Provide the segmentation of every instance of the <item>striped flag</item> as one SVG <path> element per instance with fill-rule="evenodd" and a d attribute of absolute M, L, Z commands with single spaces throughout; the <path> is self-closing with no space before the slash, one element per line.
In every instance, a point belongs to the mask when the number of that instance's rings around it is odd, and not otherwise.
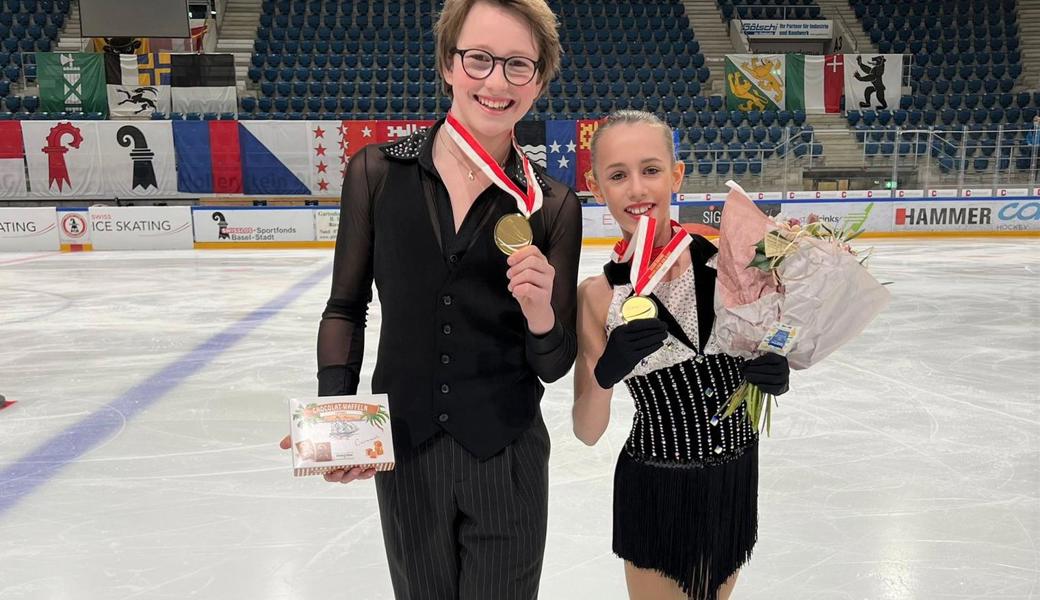
<path fill-rule="evenodd" d="M 792 110 L 800 109 L 810 114 L 819 114 L 827 112 L 838 113 L 840 108 L 840 100 L 844 85 L 844 79 L 841 55 L 815 56 L 796 54 L 788 54 L 787 59 L 786 87 L 787 91 L 787 109 Z"/>
<path fill-rule="evenodd" d="M 172 100 L 173 110 L 179 112 L 235 112 L 237 101 L 234 60 L 232 54 L 214 54 L 206 55 L 184 54 L 173 54 L 172 58 Z"/>

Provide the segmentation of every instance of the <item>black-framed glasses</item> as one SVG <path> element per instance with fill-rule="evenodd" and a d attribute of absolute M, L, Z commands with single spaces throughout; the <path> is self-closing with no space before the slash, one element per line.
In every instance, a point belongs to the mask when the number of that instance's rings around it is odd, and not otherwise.
<path fill-rule="evenodd" d="M 480 49 L 462 49 L 454 48 L 451 53 L 460 55 L 463 68 L 467 75 L 474 79 L 481 80 L 488 78 L 491 74 L 496 64 L 500 62 L 503 66 L 503 72 L 506 79 L 511 85 L 522 86 L 531 82 L 537 74 L 541 66 L 540 62 L 522 56 L 500 57 Z"/>

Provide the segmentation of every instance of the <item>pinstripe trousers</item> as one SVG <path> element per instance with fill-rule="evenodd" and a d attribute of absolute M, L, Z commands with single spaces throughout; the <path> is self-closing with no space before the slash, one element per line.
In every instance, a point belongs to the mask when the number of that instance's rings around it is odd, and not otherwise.
<path fill-rule="evenodd" d="M 549 436 L 540 414 L 525 433 L 501 452 L 481 462 L 445 432 L 428 441 L 407 460 L 398 462 L 393 471 L 378 473 L 375 478 L 384 541 L 396 600 L 536 600 L 546 537 Z"/>

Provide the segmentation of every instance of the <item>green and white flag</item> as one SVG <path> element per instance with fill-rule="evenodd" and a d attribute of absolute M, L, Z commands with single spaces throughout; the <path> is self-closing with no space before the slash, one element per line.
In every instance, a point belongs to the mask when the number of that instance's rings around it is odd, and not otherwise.
<path fill-rule="evenodd" d="M 95 53 L 36 53 L 37 73 L 40 92 L 41 110 L 45 112 L 93 112 L 108 113 L 108 103 L 103 55 Z"/>
<path fill-rule="evenodd" d="M 807 113 L 813 113 L 817 114 L 825 112 L 824 99 L 824 56 L 809 56 L 801 54 L 788 54 L 787 59 L 787 86 L 788 96 L 787 109 L 792 110 L 803 110 Z"/>
<path fill-rule="evenodd" d="M 786 57 L 782 54 L 747 54 L 743 55 L 727 55 L 725 66 L 727 105 L 729 110 L 749 111 L 754 110 L 782 110 L 787 108 L 786 71 Z"/>

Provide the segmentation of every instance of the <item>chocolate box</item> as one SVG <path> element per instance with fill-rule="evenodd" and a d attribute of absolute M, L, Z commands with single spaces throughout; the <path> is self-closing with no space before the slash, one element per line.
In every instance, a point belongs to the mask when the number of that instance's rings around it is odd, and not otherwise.
<path fill-rule="evenodd" d="M 392 470 L 395 466 L 388 400 L 385 394 L 371 395 L 340 396 L 303 399 L 293 399 L 289 401 L 294 476 L 323 474 L 338 469 L 348 469 L 353 467 L 374 468 L 379 471 Z"/>

